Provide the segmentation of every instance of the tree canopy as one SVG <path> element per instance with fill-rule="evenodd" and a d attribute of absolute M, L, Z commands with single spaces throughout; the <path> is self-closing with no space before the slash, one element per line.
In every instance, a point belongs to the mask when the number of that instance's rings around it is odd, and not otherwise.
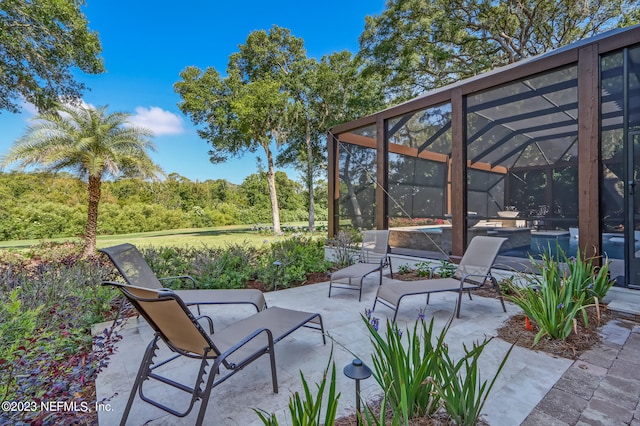
<path fill-rule="evenodd" d="M 37 106 L 39 110 L 47 109 L 59 100 L 67 100 L 79 98 L 84 86 L 73 78 L 70 69 L 76 67 L 85 73 L 96 74 L 104 71 L 103 63 L 99 55 L 102 49 L 97 33 L 89 30 L 87 20 L 81 10 L 84 0 L 1 0 L 0 5 L 0 110 L 18 111 L 21 98 Z"/>
<path fill-rule="evenodd" d="M 361 55 L 368 60 L 368 72 L 379 74 L 385 79 L 388 95 L 394 98 L 408 98 L 422 92 L 538 54 L 634 21 L 637 14 L 638 0 L 531 0 L 527 1 L 453 0 L 387 0 L 386 10 L 380 15 L 367 17 L 364 31 L 360 38 Z"/>
<path fill-rule="evenodd" d="M 244 44 L 239 47 L 239 51 L 229 57 L 227 77 L 222 77 L 215 68 L 209 67 L 203 72 L 195 67 L 189 67 L 180 74 L 182 81 L 175 83 L 174 89 L 182 98 L 179 107 L 196 125 L 200 125 L 199 134 L 213 146 L 209 154 L 212 162 L 217 163 L 225 160 L 228 155 L 237 156 L 262 148 L 267 158 L 267 178 L 272 208 L 273 232 L 280 232 L 280 221 L 274 169 L 275 158 L 271 146 L 274 141 L 278 147 L 286 142 L 289 127 L 287 121 L 290 115 L 290 87 L 297 77 L 298 64 L 306 59 L 302 40 L 291 35 L 289 30 L 275 26 L 270 31 L 258 30 L 251 33 Z"/>

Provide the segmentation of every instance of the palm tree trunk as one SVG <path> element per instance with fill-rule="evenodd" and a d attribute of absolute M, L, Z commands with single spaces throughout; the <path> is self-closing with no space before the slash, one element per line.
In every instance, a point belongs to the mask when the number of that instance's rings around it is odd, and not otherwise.
<path fill-rule="evenodd" d="M 83 257 L 94 257 L 96 254 L 96 240 L 97 232 L 98 210 L 101 193 L 101 176 L 89 176 L 89 177 L 88 192 L 89 190 L 88 212 L 85 236 L 85 244 L 83 253 Z"/>
<path fill-rule="evenodd" d="M 265 149 L 267 156 L 267 163 L 268 167 L 267 176 L 268 185 L 269 189 L 272 212 L 273 232 L 280 235 L 281 231 L 279 210 L 275 180 L 275 173 L 273 157 L 271 150 Z"/>

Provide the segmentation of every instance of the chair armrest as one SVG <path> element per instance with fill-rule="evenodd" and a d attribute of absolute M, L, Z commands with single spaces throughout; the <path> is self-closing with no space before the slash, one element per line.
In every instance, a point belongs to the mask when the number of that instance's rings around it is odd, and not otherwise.
<path fill-rule="evenodd" d="M 176 280 L 174 279 L 185 281 L 191 281 L 193 285 L 194 289 L 198 289 L 196 281 L 192 276 L 186 275 L 181 275 L 179 276 L 175 276 L 159 278 L 159 281 Z"/>
<path fill-rule="evenodd" d="M 473 277 L 475 277 L 484 278 L 480 281 L 470 280 L 470 281 L 478 283 L 478 286 L 482 286 L 491 274 L 465 274 L 460 278 L 461 286 L 461 290 L 463 287 L 464 283 L 468 278 Z"/>
<path fill-rule="evenodd" d="M 199 323 L 201 319 L 205 319 L 209 326 L 209 332 L 210 334 L 214 334 L 214 325 L 212 320 L 211 317 L 210 317 L 206 315 L 201 315 L 195 318 Z"/>

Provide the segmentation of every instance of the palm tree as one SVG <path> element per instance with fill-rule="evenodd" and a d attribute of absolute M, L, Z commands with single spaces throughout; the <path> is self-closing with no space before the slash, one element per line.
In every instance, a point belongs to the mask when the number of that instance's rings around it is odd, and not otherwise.
<path fill-rule="evenodd" d="M 84 239 L 85 243 L 83 257 L 95 257 L 98 213 L 102 180 L 107 177 L 156 177 L 163 172 L 149 157 L 148 151 L 155 151 L 155 146 L 149 138 L 153 134 L 148 130 L 130 125 L 127 121 L 130 115 L 122 112 L 107 114 L 107 106 L 94 108 L 86 105 L 58 105 L 56 109 L 37 115 L 22 137 L 16 141 L 7 154 L 0 158 L 0 166 L 5 166 L 19 161 L 19 168 L 24 169 L 30 166 L 40 166 L 46 171 L 68 170 L 74 172 L 82 179 L 87 179 L 88 189 L 88 214 Z"/>

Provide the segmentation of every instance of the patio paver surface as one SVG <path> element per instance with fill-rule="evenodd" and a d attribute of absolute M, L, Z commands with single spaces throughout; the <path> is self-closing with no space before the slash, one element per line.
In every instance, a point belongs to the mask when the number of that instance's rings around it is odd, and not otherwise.
<path fill-rule="evenodd" d="M 282 424 L 290 424 L 287 405 L 291 393 L 302 390 L 300 370 L 311 385 L 319 381 L 332 350 L 337 369 L 337 389 L 341 394 L 338 407 L 338 417 L 355 412 L 355 383 L 342 374 L 343 367 L 351 362 L 355 354 L 371 367 L 372 347 L 368 332 L 359 315 L 372 306 L 378 284 L 374 276 L 365 281 L 362 302 L 358 302 L 356 292 L 336 289 L 328 299 L 328 282 L 264 294 L 269 305 L 321 313 L 327 333 L 331 336 L 324 347 L 318 332 L 301 328 L 275 346 L 279 393 L 272 393 L 268 357 L 264 356 L 213 389 L 207 408 L 205 424 L 219 426 L 262 425 L 252 408 L 274 412 Z M 572 365 L 573 361 L 515 346 L 510 357 L 501 373 L 483 410 L 484 419 L 493 426 L 509 426 L 521 424 Z M 121 332 L 123 337 L 110 359 L 109 366 L 99 374 L 97 381 L 97 401 L 107 398 L 112 410 L 99 412 L 99 425 L 118 425 L 143 353 L 153 333 L 143 319 L 130 318 Z M 507 313 L 503 313 L 498 300 L 474 296 L 472 301 L 464 297 L 460 319 L 454 319 L 446 339 L 451 356 L 458 360 L 463 352 L 463 343 L 469 345 L 484 338 L 496 335 L 496 331 L 508 317 L 520 311 L 515 305 L 507 303 Z M 136 398 L 127 423 L 131 425 L 193 425 L 200 405 L 198 401 L 189 416 L 180 420 Z M 454 310 L 457 293 L 431 294 L 431 303 L 426 307 L 427 321 L 433 316 L 438 330 L 444 326 Z M 481 356 L 480 372 L 489 381 L 511 345 L 497 338 L 492 340 Z M 212 317 L 217 329 L 252 314 L 251 309 L 240 306 L 208 306 L 201 310 Z M 424 296 L 414 296 L 404 299 L 397 321 L 401 328 L 412 327 L 425 300 Z M 168 401 L 184 406 L 188 401 L 188 394 L 166 387 L 147 383 L 146 389 L 152 389 Z M 183 379 L 194 376 L 198 365 L 185 359 L 169 372 Z M 373 377 L 362 382 L 362 396 L 370 401 L 382 394 Z M 394 313 L 381 305 L 374 314 L 382 324 Z"/>

